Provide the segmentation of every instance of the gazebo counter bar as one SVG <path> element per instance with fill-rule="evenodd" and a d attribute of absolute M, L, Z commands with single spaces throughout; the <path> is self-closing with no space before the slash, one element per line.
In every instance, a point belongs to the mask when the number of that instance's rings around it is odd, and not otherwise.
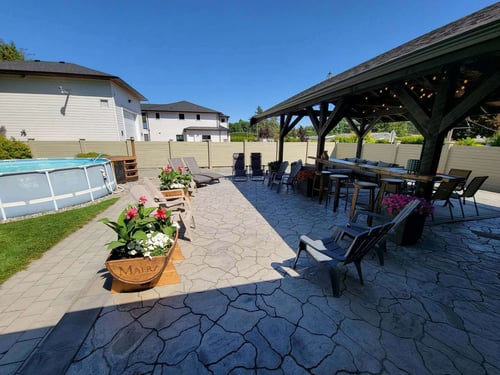
<path fill-rule="evenodd" d="M 381 176 L 388 177 L 392 177 L 405 179 L 418 181 L 419 182 L 430 183 L 442 179 L 435 175 L 419 175 L 407 172 L 407 170 L 403 168 L 391 167 L 383 167 L 365 164 L 356 163 L 340 159 L 335 159 L 331 158 L 327 160 L 309 156 L 309 158 L 314 159 L 317 163 L 335 167 L 346 168 L 354 170 L 365 171 L 375 173 Z"/>

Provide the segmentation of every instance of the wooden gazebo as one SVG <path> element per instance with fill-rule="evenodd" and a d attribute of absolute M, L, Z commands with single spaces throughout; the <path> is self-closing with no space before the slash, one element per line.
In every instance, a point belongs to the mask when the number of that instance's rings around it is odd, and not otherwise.
<path fill-rule="evenodd" d="M 326 136 L 339 122 L 342 118 L 346 119 L 359 139 L 356 157 L 360 157 L 363 138 L 377 122 L 411 121 L 423 136 L 425 141 L 422 148 L 420 174 L 435 175 L 439 161 L 442 145 L 449 130 L 457 126 L 469 116 L 500 112 L 500 2 L 479 11 L 422 36 L 305 90 L 253 117 L 250 123 L 256 123 L 266 118 L 280 116 L 279 160 L 283 159 L 284 137 L 306 116 L 310 119 L 318 135 L 318 142 L 316 156 L 319 157 L 324 149 Z M 417 194 L 428 197 L 431 193 L 431 184 L 420 184 Z"/>

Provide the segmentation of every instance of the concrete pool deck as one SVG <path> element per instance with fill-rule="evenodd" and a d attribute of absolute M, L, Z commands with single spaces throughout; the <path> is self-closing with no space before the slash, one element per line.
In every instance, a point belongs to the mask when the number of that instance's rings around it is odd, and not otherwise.
<path fill-rule="evenodd" d="M 235 183 L 229 179 L 199 189 L 193 198 L 197 222 L 192 242 L 181 240 L 180 246 L 185 259 L 174 263 L 182 282 L 141 292 L 117 294 L 109 293 L 109 277 L 103 265 L 107 254 L 104 244 L 114 238 L 114 232 L 95 220 L 54 247 L 25 271 L 20 272 L 0 286 L 0 374 L 175 373 L 307 373 L 330 374 L 338 371 L 376 373 L 430 373 L 475 374 L 499 372 L 500 284 L 497 275 L 500 263 L 500 194 L 482 192 L 477 196 L 484 219 L 447 223 L 448 209 L 436 217 L 436 223 L 427 225 L 419 244 L 409 247 L 398 247 L 389 242 L 385 267 L 380 267 L 374 256 L 369 255 L 362 264 L 366 284 L 361 286 L 353 266 L 346 266 L 339 299 L 332 296 L 327 273 L 303 256 L 296 270 L 290 268 L 300 234 L 322 237 L 331 232 L 332 225 L 346 222 L 346 213 L 341 209 L 335 214 L 315 201 L 296 193 L 276 192 L 260 182 L 251 181 Z M 119 202 L 98 217 L 115 217 L 131 199 L 125 190 Z M 473 204 L 466 204 L 467 210 L 474 210 Z"/>

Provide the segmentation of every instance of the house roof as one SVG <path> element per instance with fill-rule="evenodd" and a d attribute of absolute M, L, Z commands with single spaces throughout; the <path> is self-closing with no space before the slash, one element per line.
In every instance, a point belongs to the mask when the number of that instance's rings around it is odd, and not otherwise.
<path fill-rule="evenodd" d="M 117 76 L 112 75 L 85 67 L 80 65 L 64 62 L 50 62 L 35 60 L 31 60 L 27 61 L 0 61 L 0 74 L 21 75 L 52 76 L 61 76 L 73 78 L 79 78 L 107 80 L 112 81 L 123 88 L 131 92 L 140 100 L 148 100 L 145 97 Z"/>
<path fill-rule="evenodd" d="M 141 109 L 145 111 L 170 112 L 200 113 L 214 113 L 223 115 L 222 112 L 211 109 L 204 107 L 198 105 L 187 101 L 181 101 L 168 104 L 141 104 Z"/>
<path fill-rule="evenodd" d="M 496 3 L 479 11 L 426 34 L 389 51 L 309 88 L 264 111 L 260 114 L 252 117 L 252 123 L 277 115 L 298 113 L 306 108 L 325 102 L 330 102 L 334 103 L 344 97 L 350 97 L 352 103 L 359 106 L 355 110 L 361 112 L 361 108 L 371 104 L 380 105 L 380 95 L 374 95 L 373 90 L 377 90 L 393 82 L 405 82 L 412 79 L 420 81 L 419 87 L 428 86 L 428 74 L 437 70 L 444 65 L 459 62 L 462 74 L 471 76 L 478 70 L 488 71 L 495 64 L 491 57 L 498 62 L 500 41 L 500 3 Z M 352 112 L 352 117 L 358 117 Z M 475 56 L 479 61 L 474 62 Z M 388 103 L 387 99 L 384 104 Z"/>

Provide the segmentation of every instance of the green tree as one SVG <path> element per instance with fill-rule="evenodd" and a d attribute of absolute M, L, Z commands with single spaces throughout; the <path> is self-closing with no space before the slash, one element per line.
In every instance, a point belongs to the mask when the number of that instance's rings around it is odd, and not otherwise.
<path fill-rule="evenodd" d="M 418 134 L 418 132 L 414 126 L 410 122 L 406 121 L 402 121 L 400 122 L 396 122 L 378 123 L 372 128 L 372 132 L 390 132 L 393 130 L 395 131 L 397 136 L 400 137 L 406 136 L 412 134 Z"/>
<path fill-rule="evenodd" d="M 279 125 L 278 121 L 276 117 L 271 117 L 273 118 L 263 120 L 253 126 L 256 128 L 252 128 L 252 132 L 258 133 L 258 138 L 272 138 L 276 139 L 279 135 Z M 263 113 L 262 107 L 258 106 L 255 114 L 257 115 Z"/>
<path fill-rule="evenodd" d="M 238 122 L 234 123 L 229 123 L 229 128 L 230 132 L 239 133 L 244 132 L 248 132 L 250 127 L 249 121 L 247 121 L 240 119 Z"/>
<path fill-rule="evenodd" d="M 0 41 L 0 61 L 24 61 L 25 59 L 25 53 L 23 49 L 18 49 L 12 41 L 9 43 L 5 43 L 1 38 Z"/>

